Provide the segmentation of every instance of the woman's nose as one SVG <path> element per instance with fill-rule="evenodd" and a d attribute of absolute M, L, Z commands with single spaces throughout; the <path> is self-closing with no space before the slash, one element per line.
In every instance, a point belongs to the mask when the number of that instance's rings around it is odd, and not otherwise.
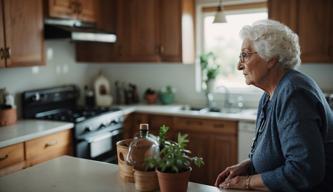
<path fill-rule="evenodd" d="M 237 65 L 237 69 L 239 70 L 243 70 L 244 67 L 241 61 L 239 61 Z"/>

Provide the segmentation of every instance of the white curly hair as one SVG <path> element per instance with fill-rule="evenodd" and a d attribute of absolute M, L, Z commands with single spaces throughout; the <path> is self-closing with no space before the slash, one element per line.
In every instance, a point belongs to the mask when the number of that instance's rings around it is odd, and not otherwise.
<path fill-rule="evenodd" d="M 255 22 L 251 25 L 247 25 L 242 28 L 240 32 L 240 36 L 243 40 L 248 39 L 253 42 L 253 45 L 259 56 L 260 56 L 267 61 L 273 57 L 277 57 L 279 64 L 283 67 L 289 69 L 293 69 L 299 66 L 301 62 L 300 55 L 300 48 L 299 44 L 298 35 L 292 31 L 289 27 L 277 21 L 267 19 L 265 20 L 260 20 Z"/>

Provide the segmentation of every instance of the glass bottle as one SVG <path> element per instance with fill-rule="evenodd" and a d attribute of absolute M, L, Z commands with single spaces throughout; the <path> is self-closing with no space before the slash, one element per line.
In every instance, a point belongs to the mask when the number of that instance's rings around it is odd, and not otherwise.
<path fill-rule="evenodd" d="M 157 141 L 157 140 L 150 136 L 149 135 L 149 125 L 147 124 L 140 124 L 140 131 L 138 136 L 134 138 L 132 142 L 130 143 L 129 150 L 127 155 L 126 160 L 128 164 L 134 167 L 134 169 L 144 171 L 145 169 L 144 160 L 147 158 L 152 157 L 156 157 L 159 153 L 159 145 Z"/>

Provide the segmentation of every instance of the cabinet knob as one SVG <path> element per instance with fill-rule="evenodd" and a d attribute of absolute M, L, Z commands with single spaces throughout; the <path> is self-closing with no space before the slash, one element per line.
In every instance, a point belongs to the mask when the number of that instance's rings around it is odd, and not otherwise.
<path fill-rule="evenodd" d="M 6 59 L 9 59 L 11 56 L 11 48 L 7 47 L 6 49 L 5 47 L 4 54 Z"/>
<path fill-rule="evenodd" d="M 164 51 L 164 46 L 162 44 L 160 47 L 160 53 L 163 53 Z"/>
<path fill-rule="evenodd" d="M 58 143 L 56 139 L 55 141 L 53 141 L 46 143 L 44 148 L 46 148 L 56 145 Z"/>
<path fill-rule="evenodd" d="M 4 50 L 3 48 L 0 48 L 0 60 L 5 59 L 5 55 Z"/>
<path fill-rule="evenodd" d="M 1 155 L 0 157 L 0 161 L 2 161 L 8 158 L 9 157 L 7 153 L 6 155 Z"/>

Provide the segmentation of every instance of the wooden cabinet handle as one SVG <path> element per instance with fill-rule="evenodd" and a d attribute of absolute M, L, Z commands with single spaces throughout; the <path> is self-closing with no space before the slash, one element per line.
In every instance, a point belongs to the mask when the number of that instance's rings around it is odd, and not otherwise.
<path fill-rule="evenodd" d="M 193 121 L 189 120 L 185 122 L 187 123 L 185 124 L 190 125 L 201 125 L 204 123 L 200 121 Z"/>
<path fill-rule="evenodd" d="M 78 2 L 77 5 L 77 13 L 80 14 L 82 13 L 82 4 Z"/>
<path fill-rule="evenodd" d="M 160 53 L 163 53 L 164 51 L 164 46 L 162 44 L 160 47 Z"/>
<path fill-rule="evenodd" d="M 47 148 L 53 146 L 57 144 L 57 140 L 53 141 L 46 143 L 44 148 Z"/>
<path fill-rule="evenodd" d="M 11 56 L 11 51 L 10 47 L 6 47 L 8 48 L 5 48 L 4 53 L 6 59 L 9 59 Z"/>
<path fill-rule="evenodd" d="M 0 161 L 2 161 L 8 158 L 10 156 L 8 154 L 0 156 Z"/>
<path fill-rule="evenodd" d="M 1 61 L 3 59 L 5 59 L 4 49 L 2 48 L 0 48 L 0 57 Z"/>

